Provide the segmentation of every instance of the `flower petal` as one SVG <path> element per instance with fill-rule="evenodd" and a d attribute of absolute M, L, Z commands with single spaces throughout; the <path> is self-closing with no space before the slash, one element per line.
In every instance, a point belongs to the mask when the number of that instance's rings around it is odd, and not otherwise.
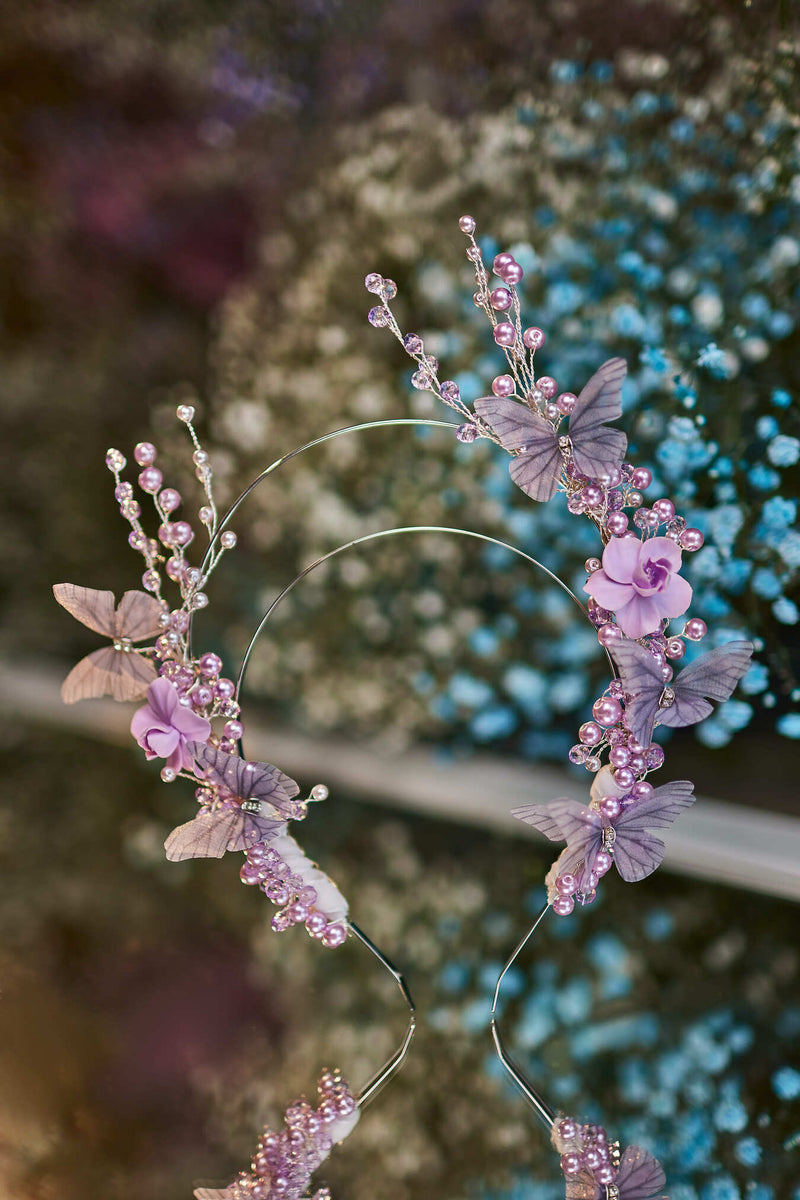
<path fill-rule="evenodd" d="M 151 729 L 146 738 L 146 749 L 157 757 L 168 758 L 180 744 L 180 735 L 175 729 Z"/>
<path fill-rule="evenodd" d="M 153 712 L 160 721 L 166 725 L 171 725 L 173 713 L 178 705 L 178 692 L 171 682 L 163 677 L 155 680 L 149 687 L 147 693 L 148 702 Z"/>
<path fill-rule="evenodd" d="M 674 618 L 682 615 L 687 611 L 692 599 L 692 589 L 690 584 L 680 576 L 676 574 L 671 577 L 670 581 L 659 598 L 659 602 L 663 616 Z"/>
<path fill-rule="evenodd" d="M 602 558 L 602 566 L 607 576 L 615 582 L 629 584 L 639 561 L 639 555 L 642 548 L 642 542 L 636 537 L 624 536 L 618 538 L 614 538 L 606 545 Z"/>
<path fill-rule="evenodd" d="M 612 611 L 625 604 L 629 601 L 634 593 L 630 584 L 616 582 L 608 577 L 603 569 L 594 572 L 582 589 L 593 597 L 601 606 Z"/>
<path fill-rule="evenodd" d="M 132 719 L 130 728 L 132 736 L 142 745 L 142 738 L 146 735 L 147 731 L 155 725 L 160 723 L 156 715 L 150 705 L 146 703 L 135 712 Z"/>
<path fill-rule="evenodd" d="M 184 737 L 188 740 L 205 742 L 211 731 L 211 726 L 208 720 L 199 716 L 187 708 L 179 705 L 173 714 L 170 723 Z"/>
<path fill-rule="evenodd" d="M 657 601 L 662 598 L 649 598 L 636 595 L 621 609 L 616 612 L 616 622 L 627 636 L 633 639 L 637 639 L 659 630 L 662 611 Z"/>
<path fill-rule="evenodd" d="M 672 539 L 663 536 L 659 536 L 650 539 L 644 543 L 648 559 L 655 559 L 666 561 L 671 572 L 677 572 L 681 565 L 681 551 L 679 547 Z"/>

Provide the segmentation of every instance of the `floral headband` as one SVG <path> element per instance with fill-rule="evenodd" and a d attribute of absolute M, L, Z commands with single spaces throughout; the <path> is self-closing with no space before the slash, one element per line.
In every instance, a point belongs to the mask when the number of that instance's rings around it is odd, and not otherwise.
<path fill-rule="evenodd" d="M 475 219 L 465 215 L 459 222 L 477 278 L 474 302 L 487 316 L 508 368 L 492 380 L 491 395 L 466 404 L 455 381 L 438 379 L 439 363 L 416 333 L 403 334 L 389 305 L 398 291 L 393 281 L 369 273 L 365 287 L 381 301 L 368 312 L 372 326 L 389 328 L 415 362 L 414 387 L 431 392 L 462 418 L 454 433 L 463 444 L 485 437 L 509 453 L 511 478 L 533 501 L 548 502 L 561 492 L 570 514 L 587 516 L 598 531 L 603 556 L 586 560 L 587 615 L 614 672 L 568 756 L 594 776 L 587 804 L 568 798 L 517 808 L 513 814 L 564 847 L 546 877 L 548 902 L 496 980 L 491 1029 L 500 1059 L 548 1129 L 561 1158 L 568 1200 L 654 1200 L 666 1181 L 660 1165 L 642 1147 L 619 1148 L 602 1129 L 553 1112 L 508 1056 L 496 1021 L 503 977 L 549 910 L 563 917 L 594 900 L 599 880 L 614 865 L 627 883 L 644 879 L 662 863 L 666 846 L 652 831 L 666 828 L 695 800 L 688 780 L 654 786 L 647 777 L 664 765 L 664 751 L 653 739 L 654 728 L 692 725 L 711 713 L 711 701 L 727 700 L 750 663 L 753 645 L 732 641 L 681 665 L 688 643 L 700 641 L 708 630 L 701 618 L 687 616 L 693 590 L 680 573 L 683 553 L 699 550 L 704 535 L 686 523 L 669 498 L 643 502 L 652 474 L 625 461 L 626 436 L 609 424 L 621 416 L 625 361 L 617 357 L 602 364 L 578 394 L 560 390 L 554 378 L 535 375 L 534 354 L 546 343 L 543 329 L 523 326 L 518 290 L 524 271 L 507 252 L 494 256 L 492 283 L 475 238 Z M 211 466 L 195 432 L 191 405 L 176 409 L 192 440 L 194 469 L 206 499 L 198 514 L 210 542 L 199 565 L 190 565 L 187 553 L 196 533 L 186 519 L 174 519 L 183 498 L 164 481 L 152 443 L 135 446 L 139 489 L 152 498 L 158 524 L 156 539 L 146 534 L 132 484 L 120 478 L 127 460 L 114 448 L 106 456 L 131 547 L 144 557 L 143 590 L 128 591 L 116 606 L 113 594 L 64 583 L 54 586 L 55 598 L 78 620 L 111 641 L 73 667 L 61 690 L 66 702 L 110 693 L 116 700 L 145 700 L 132 717 L 131 732 L 148 759 L 163 760 L 162 780 L 192 780 L 199 811 L 170 834 L 164 846 L 171 861 L 244 852 L 240 880 L 261 890 L 277 908 L 271 923 L 276 933 L 303 924 L 310 936 L 333 950 L 353 933 L 392 974 L 410 1011 L 408 1030 L 397 1052 L 360 1093 L 353 1093 L 338 1072 L 321 1074 L 317 1108 L 302 1100 L 287 1110 L 285 1132 L 264 1131 L 249 1169 L 225 1189 L 196 1189 L 197 1200 L 302 1200 L 313 1172 L 356 1123 L 361 1109 L 403 1062 L 414 1032 L 414 1005 L 402 975 L 349 917 L 347 902 L 331 879 L 305 855 L 287 826 L 306 817 L 309 803 L 327 799 L 328 787 L 317 783 L 302 800 L 299 785 L 274 765 L 245 759 L 239 691 L 253 644 L 277 604 L 312 568 L 355 543 L 339 547 L 305 569 L 270 605 L 248 649 L 237 681 L 223 675 L 222 659 L 193 645 L 193 616 L 208 605 L 207 580 L 237 539 L 227 524 L 254 486 L 307 445 L 272 463 L 220 519 L 214 502 Z M 376 425 L 453 423 L 408 420 L 373 422 L 325 435 L 330 438 Z M 357 540 L 408 532 L 395 528 Z M 327 1200 L 331 1193 L 322 1187 L 312 1200 Z M 469 530 L 447 531 L 487 539 Z"/>

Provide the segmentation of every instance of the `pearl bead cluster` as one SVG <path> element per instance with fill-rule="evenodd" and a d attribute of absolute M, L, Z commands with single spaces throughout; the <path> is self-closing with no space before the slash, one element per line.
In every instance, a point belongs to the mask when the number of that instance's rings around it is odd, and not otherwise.
<path fill-rule="evenodd" d="M 247 848 L 245 862 L 240 871 L 240 879 L 246 885 L 258 887 L 279 909 L 272 919 L 271 925 L 274 932 L 281 932 L 297 924 L 304 924 L 309 935 L 317 939 L 327 948 L 338 948 L 347 938 L 346 912 L 347 905 L 336 886 L 302 851 L 294 839 L 285 833 L 267 843 L 260 841 Z M 316 785 L 314 792 L 328 792 L 324 785 Z M 313 799 L 322 799 L 322 795 L 312 796 Z"/>
<path fill-rule="evenodd" d="M 606 1131 L 603 1127 L 591 1124 L 582 1125 L 570 1117 L 563 1117 L 558 1122 L 553 1134 L 553 1141 L 561 1153 L 561 1168 L 566 1180 L 577 1180 L 585 1173 L 589 1175 L 597 1186 L 598 1194 L 613 1195 L 620 1157 L 619 1142 L 609 1143 Z M 600 1188 L 607 1189 L 604 1193 L 599 1193 Z"/>
<path fill-rule="evenodd" d="M 304 1097 L 290 1106 L 285 1113 L 285 1130 L 277 1132 L 265 1127 L 248 1172 L 242 1172 L 234 1182 L 222 1192 L 197 1189 L 195 1197 L 215 1196 L 222 1200 L 302 1200 L 313 1173 L 329 1155 L 333 1145 L 343 1140 L 356 1124 L 359 1115 L 357 1101 L 339 1071 L 326 1071 L 321 1074 L 318 1084 L 318 1103 L 315 1110 Z M 309 1200 L 331 1200 L 331 1192 L 326 1186 L 315 1191 Z"/>

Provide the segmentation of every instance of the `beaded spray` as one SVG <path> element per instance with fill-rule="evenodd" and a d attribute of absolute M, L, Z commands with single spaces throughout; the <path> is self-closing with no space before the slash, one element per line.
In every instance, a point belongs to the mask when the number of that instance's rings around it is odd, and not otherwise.
<path fill-rule="evenodd" d="M 651 739 L 655 725 L 687 726 L 707 717 L 714 701 L 728 700 L 751 659 L 752 643 L 734 640 L 703 655 L 677 672 L 687 639 L 698 642 L 707 632 L 703 620 L 686 616 L 693 592 L 680 573 L 682 551 L 697 551 L 704 541 L 665 497 L 646 507 L 642 494 L 652 481 L 651 472 L 624 462 L 627 439 L 607 423 L 620 417 L 625 361 L 616 357 L 601 365 L 579 394 L 560 392 L 554 378 L 535 375 L 534 358 L 546 339 L 540 327 L 523 328 L 518 290 L 524 271 L 508 252 L 496 255 L 491 268 L 501 283 L 493 287 L 475 237 L 475 220 L 465 215 L 459 222 L 476 275 L 475 305 L 486 314 L 509 369 L 491 382 L 492 395 L 466 405 L 455 382 L 438 380 L 439 364 L 416 333 L 403 334 L 389 305 L 398 291 L 394 282 L 372 272 L 364 284 L 381 301 L 368 312 L 372 326 L 389 328 L 415 362 L 414 387 L 432 392 L 463 419 L 455 434 L 462 443 L 485 437 L 510 453 L 510 477 L 532 499 L 544 502 L 564 492 L 569 512 L 592 520 L 603 544 L 602 557 L 586 560 L 588 609 L 564 583 L 522 550 L 469 530 L 419 526 L 382 530 L 341 545 L 307 566 L 271 603 L 249 643 L 236 681 L 222 675 L 222 660 L 213 653 L 196 653 L 192 639 L 194 614 L 208 605 L 205 587 L 225 553 L 237 545 L 230 522 L 250 492 L 284 463 L 330 438 L 374 428 L 405 425 L 453 428 L 450 421 L 406 419 L 371 422 L 334 431 L 283 456 L 266 468 L 220 518 L 214 501 L 209 457 L 196 436 L 192 406 L 176 409 L 192 440 L 194 468 L 206 498 L 198 514 L 210 541 L 199 566 L 190 565 L 186 552 L 195 535 L 188 521 L 173 519 L 182 497 L 164 482 L 152 443 L 139 443 L 134 452 L 140 489 L 152 497 L 159 523 L 156 539 L 146 534 L 132 484 L 120 478 L 127 460 L 114 448 L 106 454 L 122 516 L 130 523 L 129 544 L 144 557 L 143 591 L 126 592 L 116 609 L 113 595 L 69 584 L 55 585 L 55 598 L 80 621 L 112 641 L 73 667 L 61 690 L 66 702 L 110 693 L 116 700 L 146 700 L 134 715 L 130 729 L 148 759 L 163 759 L 162 780 L 191 779 L 200 810 L 166 838 L 166 854 L 171 861 L 244 852 L 241 882 L 259 888 L 277 907 L 271 926 L 278 933 L 300 923 L 325 948 L 336 949 L 353 933 L 393 976 L 409 1011 L 409 1024 L 398 1050 L 358 1094 L 352 1091 L 338 1071 L 321 1073 L 316 1109 L 304 1098 L 286 1109 L 284 1132 L 265 1129 L 248 1170 L 224 1189 L 197 1188 L 196 1200 L 330 1200 L 327 1187 L 308 1193 L 311 1174 L 355 1125 L 364 1107 L 403 1063 L 415 1032 L 415 1007 L 404 977 L 349 917 L 346 899 L 288 832 L 289 822 L 305 819 L 309 803 L 327 799 L 328 787 L 317 783 L 303 799 L 298 784 L 272 764 L 247 761 L 242 751 L 241 688 L 253 647 L 279 603 L 316 567 L 353 546 L 401 533 L 446 532 L 500 545 L 540 569 L 569 594 L 594 627 L 614 673 L 568 755 L 593 775 L 588 804 L 565 798 L 515 809 L 513 814 L 564 847 L 546 877 L 548 902 L 499 974 L 492 1003 L 491 1032 L 500 1061 L 545 1126 L 560 1157 L 568 1200 L 663 1200 L 664 1171 L 644 1148 L 611 1142 L 605 1130 L 554 1112 L 518 1068 L 501 1039 L 497 1016 L 502 980 L 549 910 L 563 917 L 594 900 L 599 879 L 614 865 L 628 883 L 643 879 L 662 863 L 666 847 L 651 831 L 669 826 L 694 800 L 690 781 L 654 786 L 646 777 L 664 764 L 664 751 Z M 162 595 L 169 580 L 179 591 L 174 604 Z M 683 619 L 680 634 L 669 630 L 670 620 Z"/>

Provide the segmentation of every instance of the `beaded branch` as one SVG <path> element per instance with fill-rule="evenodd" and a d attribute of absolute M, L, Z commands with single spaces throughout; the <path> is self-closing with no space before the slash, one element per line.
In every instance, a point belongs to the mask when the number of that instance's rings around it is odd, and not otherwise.
<path fill-rule="evenodd" d="M 750 642 L 731 641 L 678 670 L 687 640 L 698 641 L 707 633 L 703 620 L 685 616 L 693 593 L 680 573 L 682 551 L 698 550 L 703 540 L 665 497 L 645 507 L 642 494 L 651 481 L 650 472 L 625 462 L 626 436 L 607 424 L 620 416 L 625 363 L 617 357 L 601 365 L 579 394 L 559 391 L 555 379 L 535 374 L 534 357 L 546 340 L 540 327 L 523 327 L 518 293 L 523 271 L 510 254 L 497 254 L 491 267 L 503 284 L 493 287 L 474 236 L 474 219 L 460 218 L 478 283 L 474 301 L 488 318 L 509 370 L 492 381 L 492 394 L 467 405 L 454 381 L 438 382 L 439 365 L 416 333 L 403 334 L 390 307 L 397 285 L 373 272 L 365 284 L 381 301 L 368 314 L 373 326 L 389 328 L 415 362 L 414 387 L 431 391 L 462 418 L 455 435 L 463 443 L 484 437 L 510 453 L 511 478 L 532 499 L 545 502 L 562 493 L 571 514 L 588 516 L 599 532 L 603 557 L 586 560 L 588 611 L 566 585 L 527 553 L 476 531 L 423 526 L 382 530 L 339 546 L 306 567 L 269 605 L 245 653 L 237 681 L 224 675 L 221 657 L 193 646 L 193 619 L 208 603 L 209 578 L 238 539 L 229 524 L 255 486 L 299 454 L 331 438 L 377 428 L 424 425 L 453 429 L 452 421 L 406 419 L 370 422 L 324 435 L 272 462 L 220 518 L 215 502 L 210 458 L 197 437 L 192 406 L 179 405 L 176 416 L 187 428 L 204 502 L 198 513 L 209 543 L 198 566 L 186 554 L 196 535 L 189 521 L 175 518 L 182 496 L 164 482 L 154 445 L 142 441 L 134 450 L 139 489 L 153 500 L 158 536 L 147 535 L 132 484 L 122 479 L 126 458 L 114 448 L 106 456 L 121 514 L 130 526 L 129 545 L 143 557 L 142 590 L 127 591 L 117 606 L 111 593 L 64 583 L 54 586 L 55 597 L 73 616 L 112 643 L 91 653 L 70 672 L 61 690 L 64 702 L 108 694 L 117 700 L 142 700 L 130 728 L 147 759 L 163 760 L 161 779 L 192 781 L 198 808 L 164 843 L 169 861 L 245 853 L 239 879 L 262 892 L 278 908 L 271 921 L 275 933 L 299 924 L 324 947 L 335 950 L 353 934 L 395 979 L 410 1016 L 401 1046 L 357 1094 L 337 1072 L 322 1072 L 317 1107 L 302 1099 L 288 1109 L 283 1133 L 265 1129 L 249 1168 L 224 1189 L 198 1188 L 196 1200 L 330 1200 L 327 1187 L 309 1193 L 311 1174 L 354 1126 L 363 1108 L 403 1063 L 415 1033 L 415 1009 L 405 978 L 349 916 L 348 904 L 334 882 L 304 854 L 288 826 L 307 817 L 310 803 L 328 799 L 328 786 L 316 783 L 303 798 L 298 784 L 276 766 L 245 758 L 240 693 L 251 652 L 277 606 L 305 576 L 333 556 L 376 538 L 431 531 L 465 536 L 500 545 L 541 570 L 569 594 L 592 624 L 614 672 L 568 756 L 593 775 L 588 805 L 566 798 L 514 810 L 514 815 L 564 847 L 546 877 L 548 902 L 496 980 L 491 1032 L 501 1061 L 552 1136 L 567 1183 L 566 1200 L 653 1200 L 665 1183 L 662 1168 L 644 1149 L 610 1143 L 605 1131 L 556 1114 L 519 1070 L 503 1044 L 496 1016 L 503 977 L 549 910 L 563 917 L 594 900 L 598 881 L 614 865 L 628 883 L 645 878 L 662 863 L 666 847 L 650 830 L 668 827 L 694 799 L 688 780 L 654 786 L 646 776 L 663 766 L 665 752 L 652 739 L 656 725 L 685 726 L 701 720 L 732 693 L 753 652 Z M 683 617 L 679 634 L 668 627 Z"/>

